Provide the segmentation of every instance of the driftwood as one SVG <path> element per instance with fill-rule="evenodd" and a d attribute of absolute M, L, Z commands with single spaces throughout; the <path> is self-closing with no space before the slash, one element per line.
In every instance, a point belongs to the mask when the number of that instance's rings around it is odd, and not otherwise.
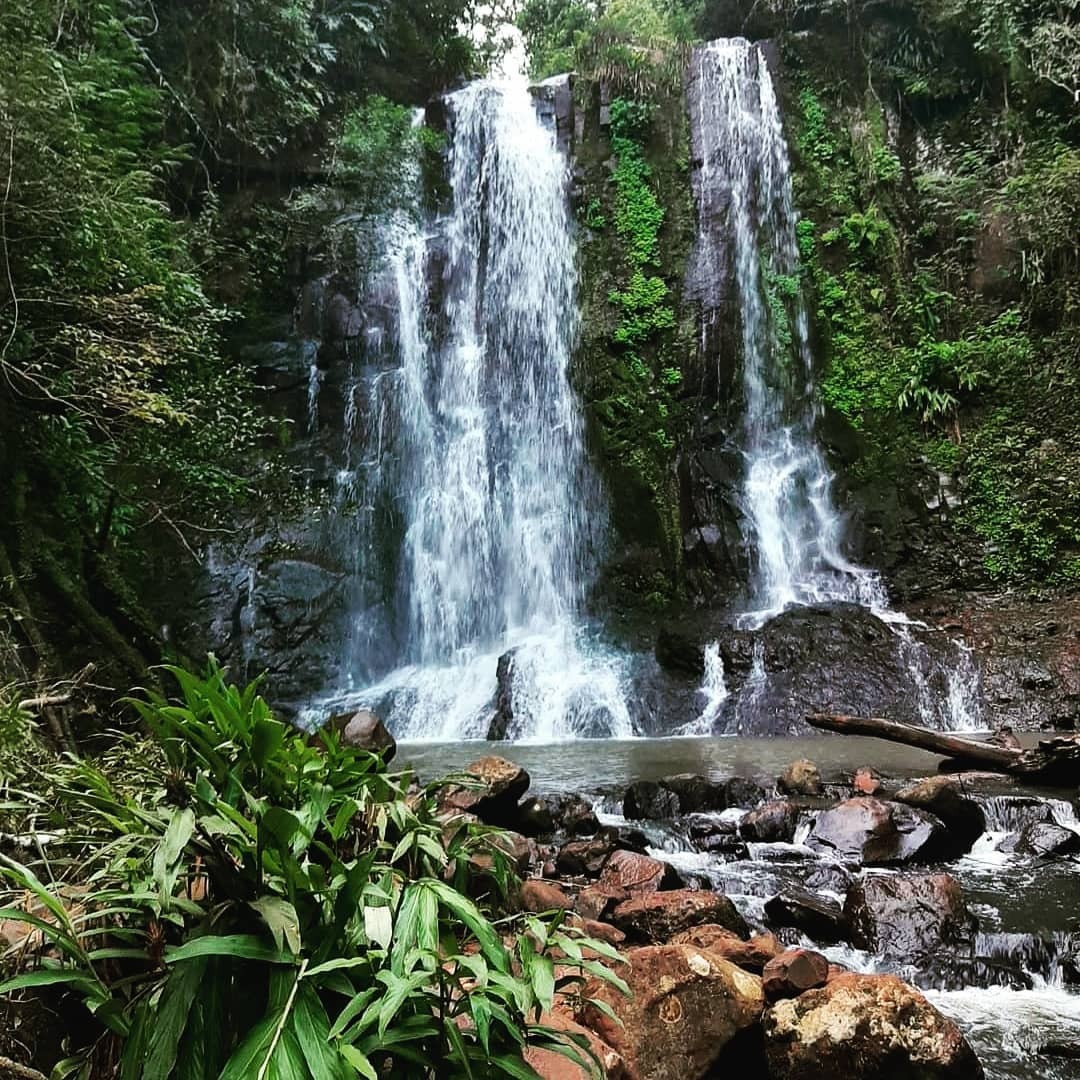
<path fill-rule="evenodd" d="M 884 719 L 820 713 L 808 715 L 806 719 L 812 727 L 844 734 L 851 734 L 879 738 L 954 758 L 966 764 L 979 765 L 991 771 L 1003 772 L 1043 784 L 1073 786 L 1080 783 L 1080 736 L 1058 736 L 1039 741 L 1036 747 L 1028 750 L 1003 746 L 952 733 L 941 732 L 904 723 Z"/>

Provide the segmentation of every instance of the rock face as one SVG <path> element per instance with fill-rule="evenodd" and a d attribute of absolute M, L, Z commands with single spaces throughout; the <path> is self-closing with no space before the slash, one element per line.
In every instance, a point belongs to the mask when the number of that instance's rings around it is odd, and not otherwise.
<path fill-rule="evenodd" d="M 1016 844 L 1016 853 L 1047 857 L 1074 855 L 1080 852 L 1080 834 L 1053 822 L 1032 822 L 1023 829 Z"/>
<path fill-rule="evenodd" d="M 848 974 L 832 978 L 826 986 L 777 1003 L 764 1012 L 763 1024 L 770 1080 L 821 1080 L 822 1076 L 853 1080 L 982 1080 L 985 1073 L 957 1026 L 932 1007 L 921 994 L 894 977 Z"/>
<path fill-rule="evenodd" d="M 352 713 L 334 717 L 329 720 L 327 726 L 339 732 L 342 745 L 379 754 L 388 762 L 395 756 L 397 747 L 395 739 L 376 714 L 365 708 Z"/>
<path fill-rule="evenodd" d="M 970 947 L 978 923 L 967 908 L 959 882 L 947 873 L 867 876 L 854 884 L 848 893 L 844 909 L 852 944 L 891 959 L 912 962 L 931 957 L 943 947 L 956 948 Z"/>
<path fill-rule="evenodd" d="M 667 942 L 675 935 L 697 925 L 710 924 L 721 926 L 742 937 L 748 936 L 749 932 L 747 925 L 730 900 L 721 894 L 699 891 L 675 890 L 634 897 L 618 905 L 610 917 L 614 925 L 634 941 L 657 943 Z"/>
<path fill-rule="evenodd" d="M 766 803 L 750 811 L 740 822 L 739 831 L 742 838 L 749 841 L 766 843 L 789 842 L 793 840 L 799 820 L 799 809 L 787 800 L 775 800 Z"/>
<path fill-rule="evenodd" d="M 810 796 L 816 796 L 821 795 L 824 789 L 820 773 L 816 764 L 806 759 L 800 759 L 789 765 L 778 779 L 777 786 L 780 791 L 787 794 Z"/>
<path fill-rule="evenodd" d="M 794 928 L 802 931 L 816 941 L 830 943 L 841 941 L 846 937 L 846 923 L 841 906 L 833 900 L 808 892 L 791 888 L 769 899 L 765 905 L 765 912 L 772 926 Z"/>
<path fill-rule="evenodd" d="M 908 806 L 871 797 L 852 798 L 818 816 L 807 843 L 814 850 L 830 853 L 842 861 L 870 866 L 885 866 L 935 858 L 942 853 L 947 844 L 944 825 L 937 818 Z"/>
<path fill-rule="evenodd" d="M 981 806 L 973 799 L 965 797 L 958 781 L 950 776 L 934 776 L 905 787 L 894 796 L 897 801 L 932 814 L 942 821 L 948 832 L 946 844 L 949 854 L 959 855 L 967 852 L 986 829 L 986 818 Z"/>
<path fill-rule="evenodd" d="M 584 998 L 595 998 L 609 1005 L 620 1023 L 595 1007 L 586 1005 L 580 1019 L 622 1056 L 635 1080 L 701 1080 L 736 1034 L 757 1022 L 764 1006 L 760 979 L 713 954 L 683 944 L 633 948 L 626 953 L 627 964 L 619 966 L 618 973 L 628 983 L 633 996 L 628 998 L 606 984 L 594 980 L 585 986 Z"/>

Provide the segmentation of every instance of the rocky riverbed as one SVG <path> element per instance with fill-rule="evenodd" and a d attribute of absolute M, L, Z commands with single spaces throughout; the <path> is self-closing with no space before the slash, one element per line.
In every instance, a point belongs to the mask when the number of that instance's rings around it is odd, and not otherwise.
<path fill-rule="evenodd" d="M 1080 831 L 1071 800 L 1023 790 L 990 774 L 887 776 L 869 768 L 823 769 L 806 759 L 790 762 L 773 776 L 687 772 L 561 791 L 549 781 L 533 795 L 527 770 L 503 757 L 485 756 L 466 766 L 475 783 L 447 790 L 446 816 L 468 815 L 509 829 L 513 857 L 524 880 L 518 901 L 522 910 L 560 910 L 592 936 L 617 944 L 626 959 L 617 969 L 634 993 L 629 999 L 596 983 L 558 1007 L 556 1021 L 586 1034 L 609 1076 L 655 1080 L 717 1077 L 736 1067 L 751 1077 L 798 1080 L 844 1071 L 847 1077 L 956 1078 L 987 1076 L 993 1080 L 1080 1077 L 1080 928 L 1075 921 L 1080 889 Z M 583 1074 L 567 1060 L 540 1053 L 532 1063 L 547 1080 L 574 1080 Z"/>

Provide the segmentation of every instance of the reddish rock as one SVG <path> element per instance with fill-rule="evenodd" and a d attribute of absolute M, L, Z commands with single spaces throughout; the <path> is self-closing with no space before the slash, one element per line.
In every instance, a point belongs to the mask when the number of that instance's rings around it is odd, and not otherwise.
<path fill-rule="evenodd" d="M 893 976 L 847 974 L 830 979 L 825 987 L 805 992 L 795 998 L 780 1000 L 765 1011 L 762 1023 L 770 1080 L 821 1080 L 822 1076 L 853 1080 L 983 1080 L 982 1067 L 957 1026 L 931 1006 L 922 995 Z"/>
<path fill-rule="evenodd" d="M 626 953 L 627 963 L 619 966 L 618 973 L 628 984 L 633 994 L 629 998 L 600 980 L 589 980 L 582 995 L 605 1003 L 616 1015 L 615 1021 L 595 1006 L 585 1004 L 580 1018 L 623 1057 L 633 1080 L 701 1080 L 715 1064 L 734 1035 L 758 1022 L 764 1005 L 760 980 L 720 957 L 684 944 L 635 948 Z"/>
<path fill-rule="evenodd" d="M 586 936 L 606 943 L 615 946 L 621 945 L 626 939 L 626 935 L 621 931 L 609 923 L 586 919 L 580 919 L 580 928 Z"/>
<path fill-rule="evenodd" d="M 656 892 L 669 882 L 674 875 L 669 866 L 662 861 L 640 853 L 624 850 L 614 850 L 604 864 L 600 877 L 600 883 L 603 887 L 624 889 L 633 895 L 642 895 Z"/>
<path fill-rule="evenodd" d="M 572 1036 L 584 1036 L 588 1041 L 591 1050 L 600 1064 L 602 1080 L 631 1080 L 621 1056 L 592 1031 L 558 1011 L 541 1014 L 540 1024 Z M 528 1047 L 525 1051 L 525 1060 L 538 1074 L 542 1080 L 596 1080 L 595 1068 L 584 1053 L 575 1044 L 575 1048 L 586 1061 L 586 1068 L 576 1064 L 560 1053 L 535 1046 Z"/>
<path fill-rule="evenodd" d="M 616 907 L 611 917 L 612 923 L 626 934 L 630 940 L 659 943 L 668 941 L 676 934 L 695 926 L 707 923 L 722 926 L 746 938 L 749 932 L 745 922 L 730 900 L 724 895 L 710 892 L 686 890 L 675 890 L 635 896 Z"/>
<path fill-rule="evenodd" d="M 774 935 L 768 932 L 754 935 L 748 940 L 744 940 L 737 934 L 723 926 L 712 924 L 702 924 L 676 934 L 670 940 L 670 944 L 685 944 L 709 951 L 737 965 L 745 970 L 760 974 L 766 963 L 781 952 L 783 948 Z"/>
<path fill-rule="evenodd" d="M 569 910 L 572 906 L 571 900 L 562 888 L 556 884 L 537 879 L 529 879 L 522 882 L 518 896 L 519 909 L 524 912 L 542 912 L 554 910 Z"/>
<path fill-rule="evenodd" d="M 829 962 L 822 954 L 811 950 L 798 948 L 787 950 L 768 961 L 762 972 L 763 990 L 767 1001 L 795 997 L 808 990 L 824 986 L 829 976 Z"/>
<path fill-rule="evenodd" d="M 484 822 L 497 825 L 511 824 L 515 820 L 518 801 L 529 787 L 530 777 L 526 770 L 504 758 L 489 755 L 472 762 L 464 771 L 472 781 L 467 785 L 452 784 L 443 789 L 439 801 L 441 810 L 448 811 L 465 811 L 474 813 Z"/>
<path fill-rule="evenodd" d="M 574 910 L 584 918 L 592 920 L 602 920 L 608 917 L 615 907 L 631 897 L 629 891 L 619 887 L 609 887 L 598 883 L 588 886 L 579 892 L 574 902 Z"/>
<path fill-rule="evenodd" d="M 600 835 L 590 839 L 571 841 L 565 844 L 560 848 L 556 857 L 556 867 L 560 873 L 566 875 L 596 877 L 615 848 L 615 843 L 612 837 L 605 835 Z"/>
<path fill-rule="evenodd" d="M 783 793 L 795 795 L 814 796 L 821 795 L 824 789 L 819 770 L 815 763 L 806 759 L 800 759 L 790 764 L 777 780 L 777 789 Z"/>
<path fill-rule="evenodd" d="M 882 777 L 872 767 L 862 767 L 855 771 L 852 783 L 853 790 L 858 795 L 874 796 L 883 792 L 885 786 Z"/>

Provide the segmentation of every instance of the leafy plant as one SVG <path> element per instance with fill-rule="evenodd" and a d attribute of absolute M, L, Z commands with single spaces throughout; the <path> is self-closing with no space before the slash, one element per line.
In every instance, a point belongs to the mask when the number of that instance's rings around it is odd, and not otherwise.
<path fill-rule="evenodd" d="M 618 958 L 613 950 L 552 918 L 510 917 L 494 922 L 488 906 L 507 895 L 514 881 L 504 835 L 439 813 L 437 785 L 416 788 L 411 776 L 390 774 L 379 756 L 342 746 L 331 731 L 312 738 L 275 719 L 253 683 L 241 690 L 212 662 L 204 678 L 170 667 L 182 693 L 176 702 L 155 694 L 130 700 L 152 734 L 150 752 L 129 742 L 126 750 L 146 762 L 124 786 L 90 763 L 68 760 L 47 778 L 55 799 L 46 813 L 41 796 L 24 795 L 27 811 L 50 818 L 61 839 L 37 869 L 0 856 L 0 874 L 32 902 L 0 911 L 0 918 L 24 921 L 48 944 L 31 966 L 0 984 L 0 994 L 60 986 L 79 998 L 101 1024 L 102 1036 L 55 1067 L 55 1076 L 100 1077 L 118 1045 L 120 1080 L 249 1080 L 253 1078 L 534 1077 L 521 1054 L 526 1045 L 544 1046 L 588 1066 L 588 1048 L 538 1022 L 558 993 L 572 993 L 589 974 L 623 985 L 596 957 Z"/>

